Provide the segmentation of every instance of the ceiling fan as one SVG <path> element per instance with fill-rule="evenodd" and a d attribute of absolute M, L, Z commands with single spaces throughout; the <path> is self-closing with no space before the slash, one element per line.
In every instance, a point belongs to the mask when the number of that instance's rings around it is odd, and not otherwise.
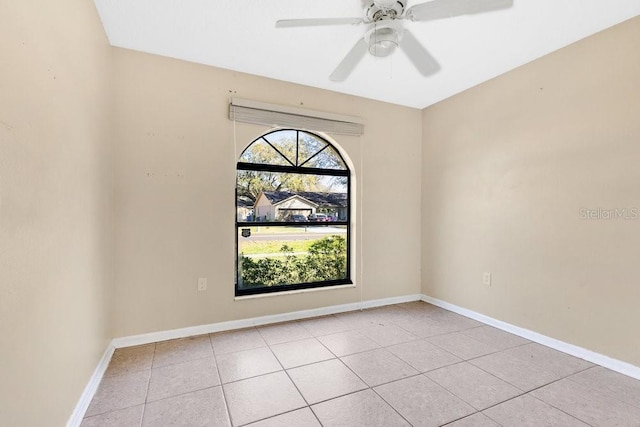
<path fill-rule="evenodd" d="M 279 20 L 275 23 L 277 28 L 356 24 L 364 24 L 368 26 L 367 30 L 364 35 L 351 49 L 329 77 L 331 81 L 344 81 L 351 73 L 367 52 L 376 57 L 384 57 L 393 53 L 398 46 L 402 49 L 421 74 L 427 76 L 434 74 L 440 70 L 440 65 L 408 30 L 403 28 L 401 21 L 405 20 L 421 22 L 463 15 L 476 14 L 509 8 L 513 6 L 513 0 L 433 0 L 423 3 L 417 4 L 406 9 L 403 1 L 391 0 L 375 0 L 371 3 L 364 0 L 364 18 L 335 18 L 289 19 Z"/>

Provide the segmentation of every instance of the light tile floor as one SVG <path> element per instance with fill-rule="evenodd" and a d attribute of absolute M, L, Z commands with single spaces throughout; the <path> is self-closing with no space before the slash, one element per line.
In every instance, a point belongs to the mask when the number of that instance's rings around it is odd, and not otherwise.
<path fill-rule="evenodd" d="M 455 426 L 640 426 L 640 381 L 625 376 L 425 303 L 414 302 L 299 321 L 175 340 L 116 350 L 99 388 L 81 426 L 264 426 Z"/>

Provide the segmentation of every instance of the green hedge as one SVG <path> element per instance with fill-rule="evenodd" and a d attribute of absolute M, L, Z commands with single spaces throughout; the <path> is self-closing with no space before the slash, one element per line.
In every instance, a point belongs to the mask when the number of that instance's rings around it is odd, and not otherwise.
<path fill-rule="evenodd" d="M 240 263 L 241 267 L 241 287 L 259 287 L 343 279 L 346 277 L 347 267 L 347 261 L 346 238 L 339 236 L 329 236 L 315 242 L 309 247 L 308 255 L 298 256 L 292 254 L 292 248 L 285 244 L 280 249 L 282 257 L 255 259 L 241 255 Z"/>

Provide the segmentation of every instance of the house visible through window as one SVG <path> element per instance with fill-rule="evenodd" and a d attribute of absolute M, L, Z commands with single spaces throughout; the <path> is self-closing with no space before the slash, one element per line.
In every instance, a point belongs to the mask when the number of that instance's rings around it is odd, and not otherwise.
<path fill-rule="evenodd" d="M 237 246 L 235 291 L 237 296 L 260 293 L 328 286 L 351 283 L 349 258 L 350 212 L 350 172 L 342 156 L 328 141 L 310 132 L 295 130 L 275 130 L 253 141 L 242 153 L 237 164 L 236 199 L 236 230 Z"/>

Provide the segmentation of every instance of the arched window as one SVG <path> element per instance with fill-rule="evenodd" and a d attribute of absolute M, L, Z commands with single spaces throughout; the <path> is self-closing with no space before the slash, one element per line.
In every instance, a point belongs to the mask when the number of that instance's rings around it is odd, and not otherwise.
<path fill-rule="evenodd" d="M 350 266 L 350 170 L 338 150 L 322 137 L 306 131 L 288 129 L 272 131 L 253 141 L 242 153 L 237 164 L 236 204 L 236 296 L 346 284 L 351 283 Z"/>

